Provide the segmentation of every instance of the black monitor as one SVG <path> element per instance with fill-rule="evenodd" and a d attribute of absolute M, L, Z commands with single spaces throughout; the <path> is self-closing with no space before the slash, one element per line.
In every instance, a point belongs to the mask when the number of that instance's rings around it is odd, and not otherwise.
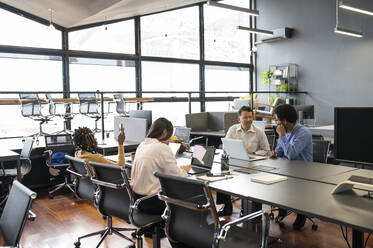
<path fill-rule="evenodd" d="M 299 111 L 303 111 L 303 118 L 306 119 L 314 119 L 314 105 L 294 105 L 294 107 L 299 117 Z"/>
<path fill-rule="evenodd" d="M 129 113 L 129 117 L 132 118 L 142 118 L 147 120 L 147 129 L 149 129 L 152 123 L 152 111 L 150 110 L 130 110 Z"/>
<path fill-rule="evenodd" d="M 336 107 L 334 113 L 334 148 L 335 160 L 340 161 L 367 164 L 373 164 L 372 148 L 373 138 L 372 132 L 373 114 L 373 107 Z"/>

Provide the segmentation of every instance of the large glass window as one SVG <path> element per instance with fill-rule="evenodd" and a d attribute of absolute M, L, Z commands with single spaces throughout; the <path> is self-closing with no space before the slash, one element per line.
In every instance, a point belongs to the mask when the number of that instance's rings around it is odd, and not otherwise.
<path fill-rule="evenodd" d="M 249 68 L 237 67 L 210 66 L 209 66 L 206 66 L 205 73 L 205 91 L 217 91 L 222 93 L 214 93 L 206 94 L 207 97 L 216 97 L 233 96 L 237 96 L 241 97 L 250 95 L 243 93 L 223 93 L 227 91 L 250 91 L 250 72 Z M 223 101 L 225 102 L 206 102 L 206 111 L 228 111 L 230 102 Z"/>
<path fill-rule="evenodd" d="M 0 9 L 0 44 L 3 45 L 19 46 L 36 47 L 50 48 L 61 49 L 61 32 L 55 29 L 51 29 L 44 25 L 23 17 L 12 13 L 2 9 Z"/>
<path fill-rule="evenodd" d="M 193 7 L 172 11 L 141 17 L 142 55 L 146 56 L 169 57 L 193 59 L 199 59 L 199 18 L 198 7 Z"/>
<path fill-rule="evenodd" d="M 213 61 L 224 61 L 246 63 L 250 63 L 250 33 L 237 29 L 237 25 L 249 26 L 249 15 L 245 13 L 216 7 L 212 6 L 204 5 L 205 43 L 205 59 Z M 226 4 L 248 8 L 249 8 L 249 1 L 245 0 L 233 0 L 223 2 Z"/>
<path fill-rule="evenodd" d="M 55 56 L 42 56 L 34 55 L 12 54 L 6 54 L 2 53 L 0 56 L 0 66 L 1 70 L 0 77 L 0 82 L 2 82 L 2 91 L 62 91 L 62 66 L 61 57 Z M 0 111 L 6 115 L 6 118 L 2 118 L 0 125 L 0 137 L 7 137 L 30 135 L 39 131 L 39 121 L 22 116 L 21 111 L 21 105 L 17 102 L 13 105 L 5 105 L 5 103 L 10 102 L 19 98 L 19 94 L 0 94 L 0 98 L 4 100 L 0 106 Z M 57 117 L 43 125 L 45 132 L 54 132 L 62 129 L 62 121 Z M 49 115 L 49 109 L 47 103 L 42 103 L 42 115 Z M 45 94 L 39 94 L 40 99 L 45 99 Z M 62 95 L 56 97 L 62 97 Z"/>
<path fill-rule="evenodd" d="M 194 64 L 169 63 L 155 62 L 142 62 L 143 82 L 143 91 L 199 91 L 199 66 Z M 153 119 L 160 117 L 165 117 L 172 121 L 174 125 L 185 125 L 185 115 L 189 110 L 188 103 L 184 102 L 180 102 L 178 103 L 152 103 L 144 104 L 144 109 L 153 110 Z M 183 94 L 172 93 L 166 94 L 143 94 L 144 97 L 188 97 L 188 94 L 183 93 Z M 199 103 L 192 103 L 192 112 L 200 111 Z M 198 94 L 194 94 L 193 97 L 198 97 Z"/>
<path fill-rule="evenodd" d="M 121 22 L 107 25 L 104 25 L 87 29 L 71 32 L 69 34 L 69 48 L 72 50 L 79 50 L 92 51 L 105 52 L 120 53 L 135 54 L 135 43 L 134 22 L 135 21 L 131 20 Z"/>
<path fill-rule="evenodd" d="M 70 87 L 71 91 L 136 91 L 135 82 L 135 61 L 119 60 L 91 59 L 85 58 L 74 58 L 70 58 Z M 94 127 L 94 119 L 86 115 L 76 115 L 72 122 L 72 127 L 75 128 L 82 125 L 92 128 Z M 105 105 L 104 110 L 107 117 L 105 120 L 106 130 L 113 130 L 113 117 L 115 114 L 115 106 L 106 102 Z M 135 97 L 135 93 L 131 94 L 123 94 L 124 97 Z M 105 94 L 104 97 L 112 98 L 114 94 Z M 79 108 L 78 106 L 74 108 L 74 112 L 79 112 Z M 76 93 L 71 96 L 77 97 Z M 100 121 L 98 125 L 102 125 Z"/>

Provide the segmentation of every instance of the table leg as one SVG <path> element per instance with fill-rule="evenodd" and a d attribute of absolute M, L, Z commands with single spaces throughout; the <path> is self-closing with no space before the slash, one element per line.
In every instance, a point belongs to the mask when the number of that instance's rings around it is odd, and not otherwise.
<path fill-rule="evenodd" d="M 242 199 L 242 207 L 243 215 L 247 215 L 254 212 L 261 210 L 262 205 L 259 203 L 248 200 Z M 244 228 L 250 229 L 251 231 L 255 232 L 256 230 L 256 225 L 257 221 L 258 220 L 254 219 L 244 223 Z"/>
<path fill-rule="evenodd" d="M 363 248 L 364 246 L 364 232 L 363 232 L 356 230 L 353 229 L 352 232 L 352 248 Z"/>

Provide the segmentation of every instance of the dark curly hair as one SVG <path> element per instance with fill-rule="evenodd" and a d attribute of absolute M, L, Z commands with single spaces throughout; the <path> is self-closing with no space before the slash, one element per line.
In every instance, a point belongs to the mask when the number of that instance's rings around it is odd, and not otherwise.
<path fill-rule="evenodd" d="M 86 127 L 78 127 L 80 128 L 74 130 L 73 139 L 74 144 L 76 148 L 76 149 L 93 153 L 97 153 L 97 142 L 94 136 L 94 134 L 92 130 Z"/>
<path fill-rule="evenodd" d="M 286 120 L 287 121 L 291 123 L 295 123 L 297 120 L 297 113 L 295 109 L 292 105 L 286 104 L 280 104 L 282 105 L 278 105 L 275 109 L 274 112 L 277 116 L 280 121 Z"/>

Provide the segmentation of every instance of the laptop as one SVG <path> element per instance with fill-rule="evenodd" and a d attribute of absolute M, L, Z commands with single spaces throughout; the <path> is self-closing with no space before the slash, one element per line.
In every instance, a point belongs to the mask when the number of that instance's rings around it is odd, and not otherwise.
<path fill-rule="evenodd" d="M 196 145 L 193 152 L 192 157 L 191 163 L 192 167 L 188 173 L 189 174 L 191 175 L 205 173 L 211 170 L 213 163 L 215 151 L 215 147 L 211 146 L 203 147 L 205 146 Z"/>
<path fill-rule="evenodd" d="M 247 153 L 246 149 L 242 140 L 238 139 L 235 139 L 221 138 L 223 145 L 224 150 L 226 151 L 230 158 L 231 158 L 248 161 L 254 161 L 266 159 L 266 157 L 253 155 Z"/>

